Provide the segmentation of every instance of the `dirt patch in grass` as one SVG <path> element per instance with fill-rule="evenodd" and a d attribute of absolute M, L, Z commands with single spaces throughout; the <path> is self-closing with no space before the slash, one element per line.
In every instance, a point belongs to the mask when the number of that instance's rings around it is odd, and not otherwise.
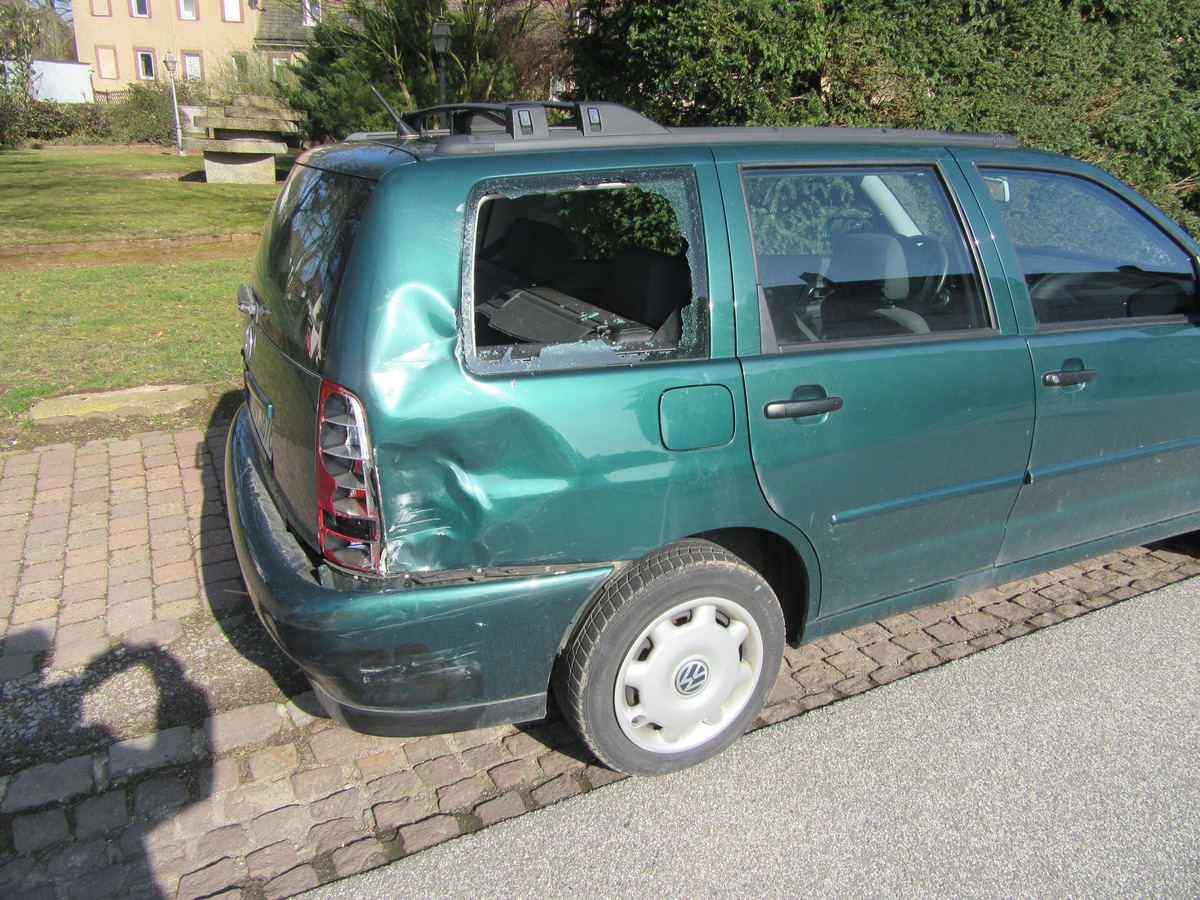
<path fill-rule="evenodd" d="M 60 444 L 81 445 L 90 441 L 105 439 L 119 440 L 149 432 L 172 433 L 195 429 L 205 429 L 227 425 L 232 419 L 242 401 L 242 394 L 237 391 L 229 391 L 192 404 L 189 408 L 172 414 L 150 417 L 132 417 L 113 421 L 93 420 L 81 420 L 60 424 L 35 424 L 26 416 L 19 422 L 0 423 L 0 452 L 20 452 L 39 447 Z"/>

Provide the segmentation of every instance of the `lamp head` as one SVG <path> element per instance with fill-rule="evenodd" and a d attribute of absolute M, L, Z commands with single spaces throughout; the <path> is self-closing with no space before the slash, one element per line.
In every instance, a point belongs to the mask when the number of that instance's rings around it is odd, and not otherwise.
<path fill-rule="evenodd" d="M 444 56 L 449 52 L 451 41 L 451 27 L 449 23 L 443 20 L 439 20 L 433 24 L 431 32 L 434 51 L 439 56 Z"/>

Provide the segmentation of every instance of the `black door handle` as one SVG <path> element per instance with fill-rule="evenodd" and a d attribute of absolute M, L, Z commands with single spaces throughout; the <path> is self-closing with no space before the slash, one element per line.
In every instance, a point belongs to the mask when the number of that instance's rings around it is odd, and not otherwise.
<path fill-rule="evenodd" d="M 1043 384 L 1048 387 L 1063 387 L 1083 384 L 1097 379 L 1099 374 L 1096 369 L 1083 369 L 1079 370 L 1067 371 L 1063 370 L 1048 372 L 1042 378 Z"/>
<path fill-rule="evenodd" d="M 795 418 L 819 415 L 839 410 L 843 407 L 844 403 L 842 398 L 838 396 L 833 396 L 812 400 L 773 401 L 766 404 L 764 411 L 766 418 L 773 419 Z"/>

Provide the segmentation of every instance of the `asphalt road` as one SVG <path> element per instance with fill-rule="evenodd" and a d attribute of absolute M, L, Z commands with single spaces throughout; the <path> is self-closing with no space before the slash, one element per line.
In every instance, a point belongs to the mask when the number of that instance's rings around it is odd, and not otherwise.
<path fill-rule="evenodd" d="M 1200 891 L 1200 577 L 1073 620 L 747 736 L 721 757 L 694 769 L 665 778 L 628 780 L 436 847 L 389 866 L 304 894 L 305 899 L 425 897 L 683 897 L 782 896 L 811 898 L 924 897 L 1068 898 L 1125 897 L 1196 898 Z"/>

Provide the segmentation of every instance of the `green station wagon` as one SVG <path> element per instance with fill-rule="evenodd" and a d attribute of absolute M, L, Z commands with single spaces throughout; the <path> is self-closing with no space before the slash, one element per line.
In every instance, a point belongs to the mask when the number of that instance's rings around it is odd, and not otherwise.
<path fill-rule="evenodd" d="M 399 136 L 366 135 L 304 155 L 282 189 L 239 304 L 246 313 L 246 402 L 229 435 L 227 489 L 233 533 L 246 584 L 265 627 L 308 677 L 326 712 L 349 727 L 386 736 L 436 733 L 542 718 L 551 695 L 598 759 L 617 770 L 654 775 L 693 764 L 729 746 L 757 715 L 779 672 L 783 647 L 1084 558 L 1200 527 L 1200 347 L 1197 242 L 1136 193 L 1095 168 L 1061 156 L 1022 150 L 1010 136 L 868 129 L 665 128 L 617 104 L 513 104 L 441 108 L 409 114 Z"/>

